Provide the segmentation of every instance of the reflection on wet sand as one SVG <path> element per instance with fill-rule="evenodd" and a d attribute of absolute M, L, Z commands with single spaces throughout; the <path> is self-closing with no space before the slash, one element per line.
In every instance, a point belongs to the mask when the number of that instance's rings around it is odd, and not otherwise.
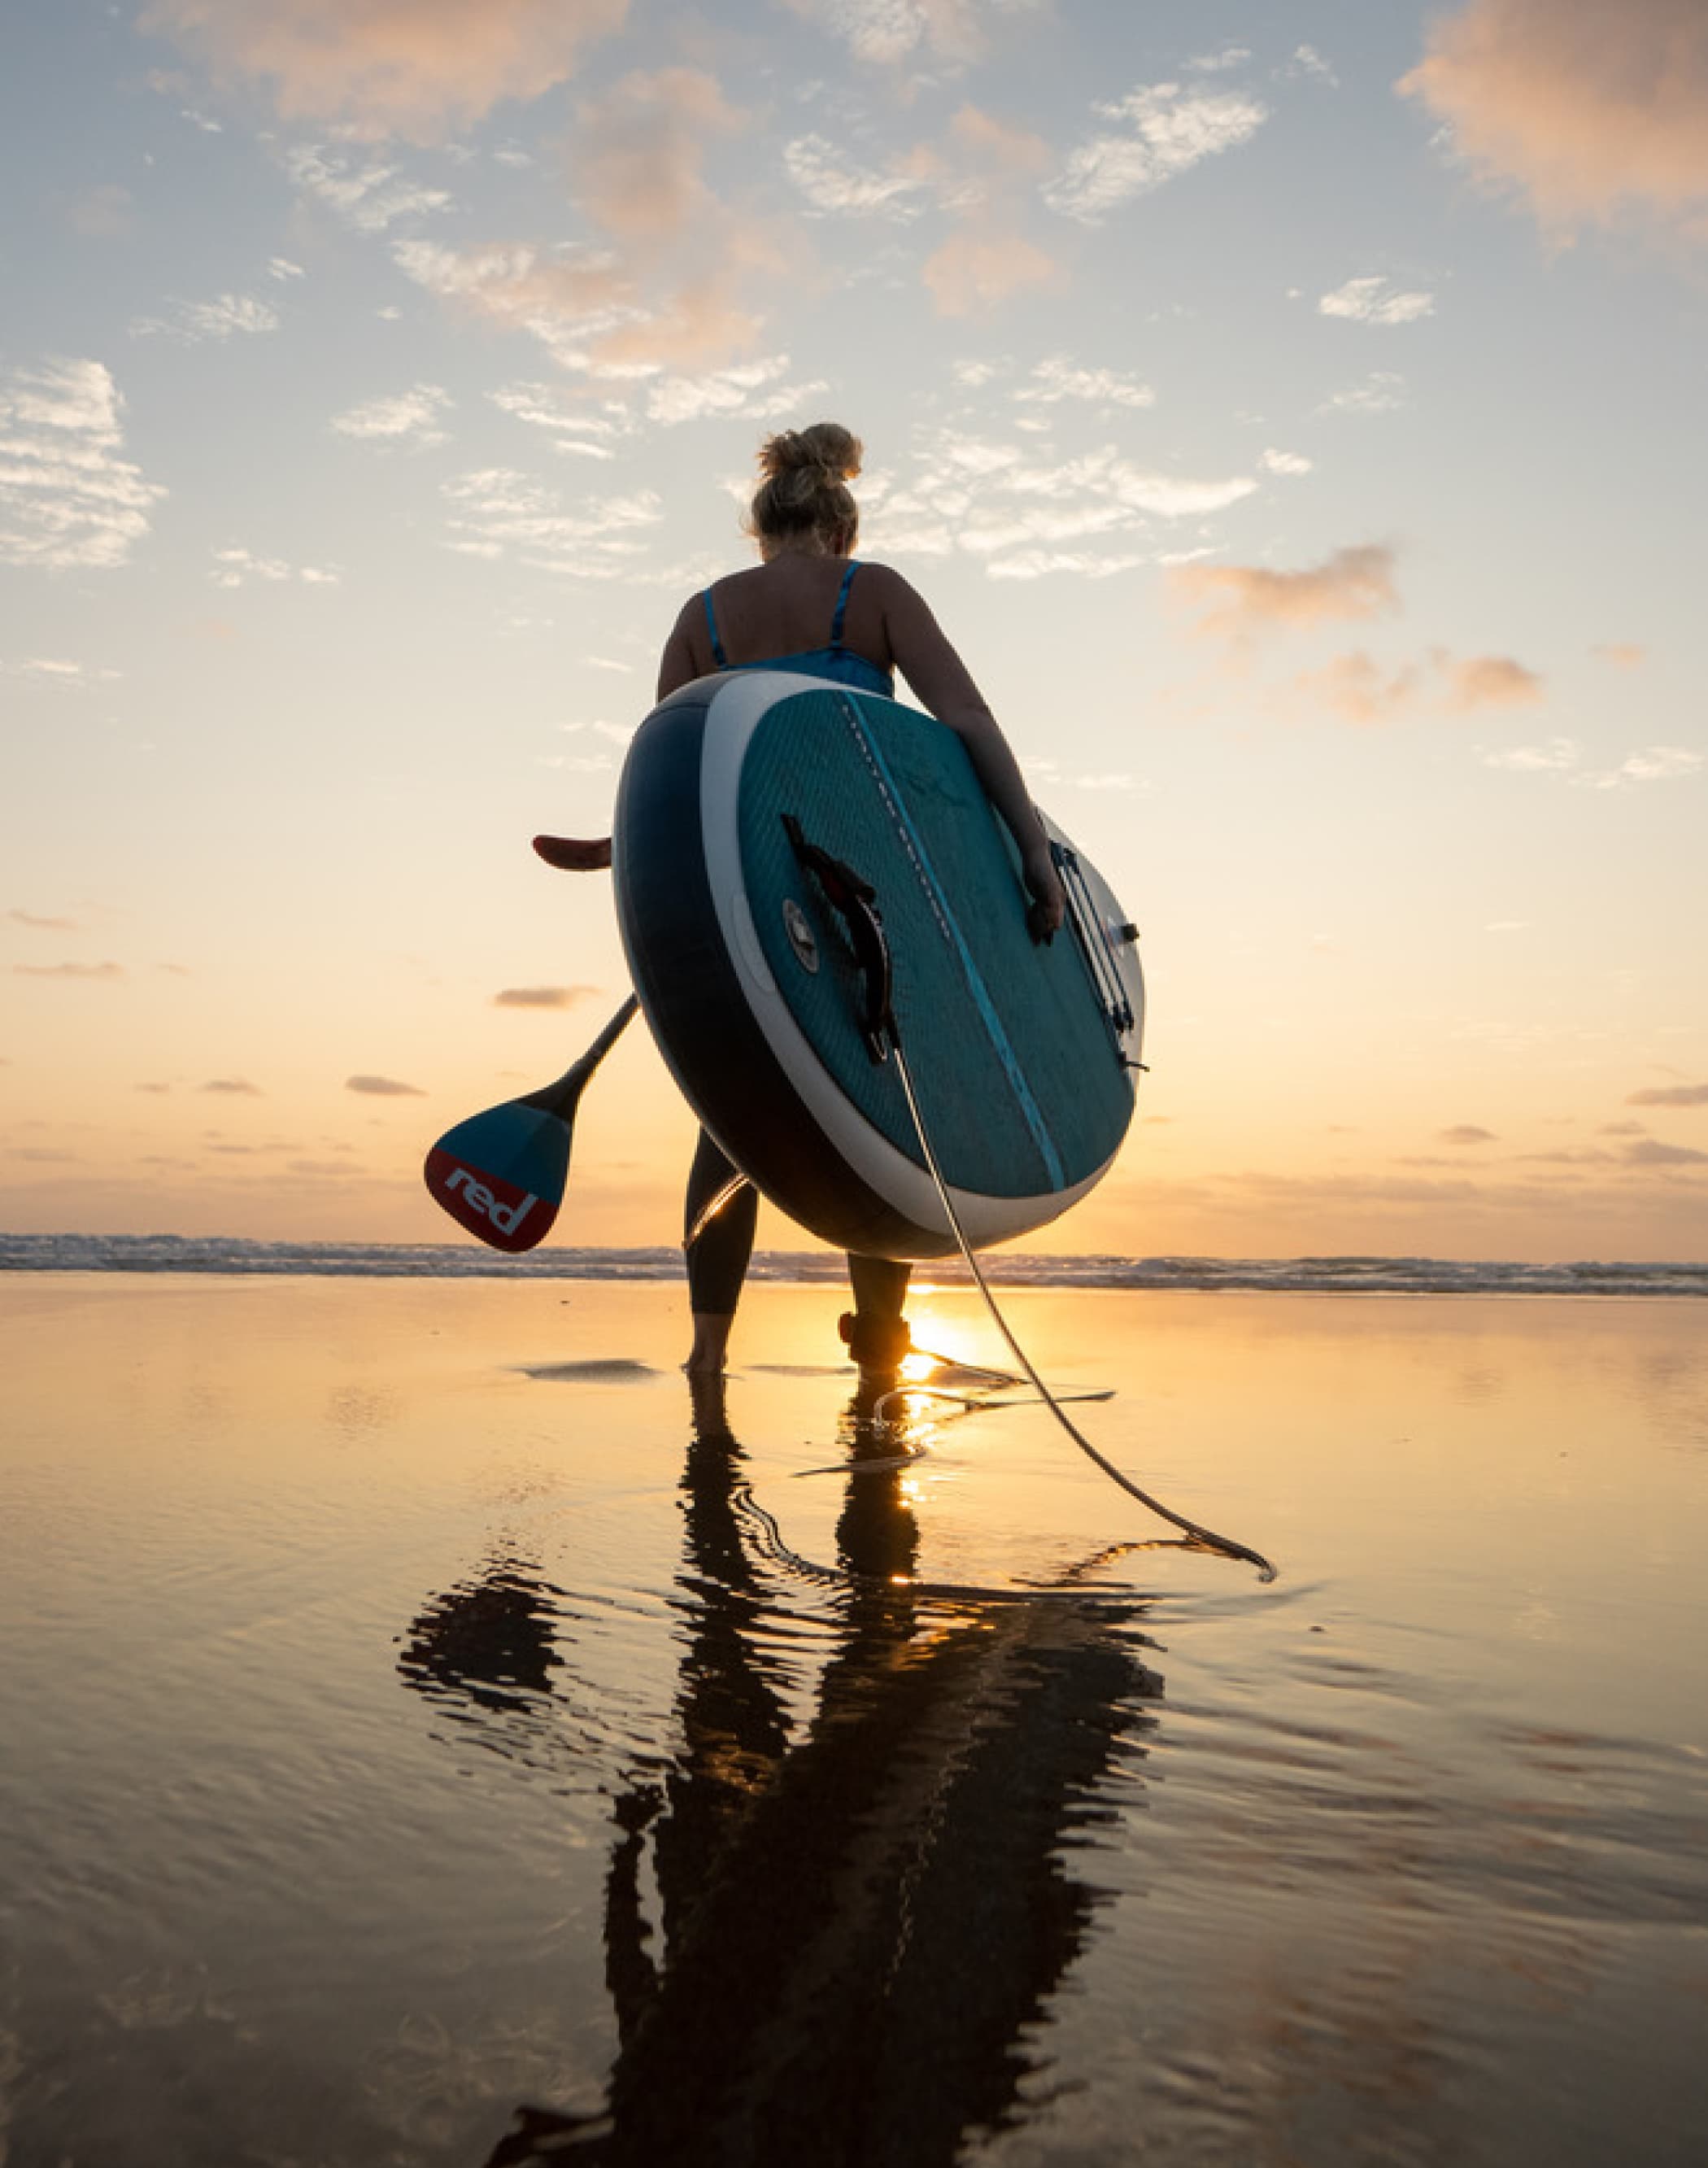
<path fill-rule="evenodd" d="M 698 1390 L 685 1474 L 683 1590 L 689 1605 L 676 1704 L 681 1740 L 658 1778 L 634 1782 L 617 1797 L 605 1910 L 606 1969 L 621 2041 L 602 2115 L 592 2119 L 524 2105 L 485 2168 L 522 2168 L 570 2155 L 597 2162 L 762 2168 L 804 2161 L 947 2168 L 969 2133 L 1019 2119 L 1022 2080 L 1047 2060 L 1037 2021 L 1085 1943 L 1100 1892 L 1067 1871 L 1074 1832 L 1100 1816 L 1095 1794 L 1121 1743 L 1143 1731 L 1161 1682 L 1137 1659 L 1132 1617 L 1087 1600 L 928 1600 L 911 1583 L 920 1532 L 895 1466 L 895 1434 L 852 1407 L 842 1424 L 851 1474 L 836 1538 L 846 1583 L 810 1724 L 795 1719 L 775 1634 L 789 1581 L 756 1537 L 741 1446 L 728 1427 L 720 1384 Z M 512 1558 L 428 1608 L 406 1641 L 403 1677 L 438 1700 L 461 1688 L 479 1720 L 500 1724 L 563 1682 L 550 1632 L 557 1593 Z M 655 1937 L 644 1896 L 648 1855 L 660 1916 Z"/>

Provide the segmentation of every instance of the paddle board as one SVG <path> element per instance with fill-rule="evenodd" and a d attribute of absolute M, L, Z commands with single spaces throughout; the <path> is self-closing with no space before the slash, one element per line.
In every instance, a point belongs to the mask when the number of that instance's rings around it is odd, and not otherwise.
<path fill-rule="evenodd" d="M 833 897 L 835 864 L 870 890 L 889 954 L 889 997 L 933 1146 L 971 1241 L 979 1247 L 1031 1232 L 1066 1212 L 1108 1172 L 1132 1121 L 1145 1003 L 1135 928 L 1095 868 L 1048 821 L 1069 902 L 1069 922 L 1048 946 L 1032 942 L 1018 853 L 953 731 L 900 703 L 786 671 L 736 671 L 684 686 L 651 713 L 632 741 L 621 778 L 613 834 L 613 872 L 621 936 L 643 1014 L 687 1101 L 727 1156 L 782 1212 L 829 1243 L 863 1254 L 923 1261 L 954 1253 L 957 1243 L 931 1178 L 893 1060 L 877 1060 L 869 1035 L 875 970 Z"/>

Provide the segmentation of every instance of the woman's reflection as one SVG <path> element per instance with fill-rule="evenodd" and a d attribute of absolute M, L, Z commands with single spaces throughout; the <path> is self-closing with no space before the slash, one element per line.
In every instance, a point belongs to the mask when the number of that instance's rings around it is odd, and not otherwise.
<path fill-rule="evenodd" d="M 801 2162 L 949 2168 L 969 2133 L 1014 2121 L 1023 2075 L 1042 2059 L 1035 2023 L 1084 1942 L 1099 1893 L 1067 1872 L 1071 1832 L 1101 1815 L 1095 1796 L 1121 1740 L 1149 1725 L 1142 1706 L 1161 1689 L 1132 1651 L 1142 1638 L 1106 1606 L 1055 1598 L 1000 1602 L 927 1599 L 911 1586 L 919 1531 L 894 1459 L 896 1434 L 852 1408 L 843 1423 L 851 1471 L 837 1544 L 846 1572 L 837 1640 L 809 1726 L 791 1719 L 782 1666 L 766 1645 L 787 1622 L 784 1576 L 751 1538 L 742 1448 L 728 1427 L 721 1379 L 697 1384 L 686 1475 L 683 1588 L 692 1599 L 677 1703 L 682 1739 L 662 1783 L 634 1784 L 618 1799 L 605 1916 L 607 1969 L 621 2038 L 604 2115 L 591 2122 L 524 2107 L 486 2168 L 520 2168 L 567 2157 L 655 2168 L 798 2168 Z M 432 1665 L 421 1662 L 418 1623 L 404 1676 L 438 1687 L 467 1639 L 438 1636 Z M 641 1868 L 649 1848 L 662 1916 L 657 1946 L 644 1915 Z M 476 1701 L 494 1682 L 477 1661 L 467 1677 Z"/>

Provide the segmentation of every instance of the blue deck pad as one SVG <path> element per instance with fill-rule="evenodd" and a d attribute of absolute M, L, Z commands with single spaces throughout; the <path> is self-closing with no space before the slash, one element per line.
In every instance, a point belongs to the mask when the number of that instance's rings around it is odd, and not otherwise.
<path fill-rule="evenodd" d="M 923 1159 L 894 1068 L 872 1064 L 859 1033 L 861 980 L 840 921 L 793 855 L 782 817 L 793 813 L 808 837 L 873 883 L 893 953 L 895 1010 L 934 1143 L 951 1183 L 990 1196 L 1023 1197 L 1069 1189 L 1097 1172 L 1117 1148 L 1131 1119 L 1132 1092 L 1076 945 L 1064 934 L 1046 948 L 1032 943 L 1016 849 L 985 797 L 960 739 L 942 724 L 893 701 L 830 688 L 781 700 L 761 720 L 745 751 L 738 809 L 742 873 L 766 959 L 796 1022 L 844 1092 L 891 1144 L 917 1165 Z M 789 938 L 782 906 L 790 899 L 806 912 L 818 938 L 819 970 L 806 970 Z"/>

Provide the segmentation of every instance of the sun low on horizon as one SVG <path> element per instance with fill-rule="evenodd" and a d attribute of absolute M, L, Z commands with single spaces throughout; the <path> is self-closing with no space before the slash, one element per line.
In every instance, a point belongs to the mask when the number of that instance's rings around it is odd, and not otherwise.
<path fill-rule="evenodd" d="M 769 431 L 835 418 L 863 440 L 859 555 L 896 566 L 924 593 L 980 683 L 1043 805 L 1097 860 L 1139 926 L 1151 1007 L 1138 1119 L 1115 1173 L 1029 1250 L 1678 1259 L 1708 1244 L 1708 987 L 1702 962 L 1708 635 L 1700 603 L 1701 373 L 1708 316 L 1708 39 L 1697 0 L 1299 0 L 1121 8 L 1065 0 L 231 0 L 65 1 L 8 33 L 0 392 L 1 1228 L 390 1242 L 454 1239 L 420 1184 L 422 1154 L 459 1117 L 550 1081 L 628 992 L 607 875 L 553 872 L 528 849 L 537 829 L 597 836 L 683 598 L 753 558 L 740 519 Z M 623 1039 L 584 1100 L 560 1241 L 647 1246 L 675 1241 L 694 1122 L 642 1028 Z M 761 1243 L 807 1241 L 772 1214 Z"/>

